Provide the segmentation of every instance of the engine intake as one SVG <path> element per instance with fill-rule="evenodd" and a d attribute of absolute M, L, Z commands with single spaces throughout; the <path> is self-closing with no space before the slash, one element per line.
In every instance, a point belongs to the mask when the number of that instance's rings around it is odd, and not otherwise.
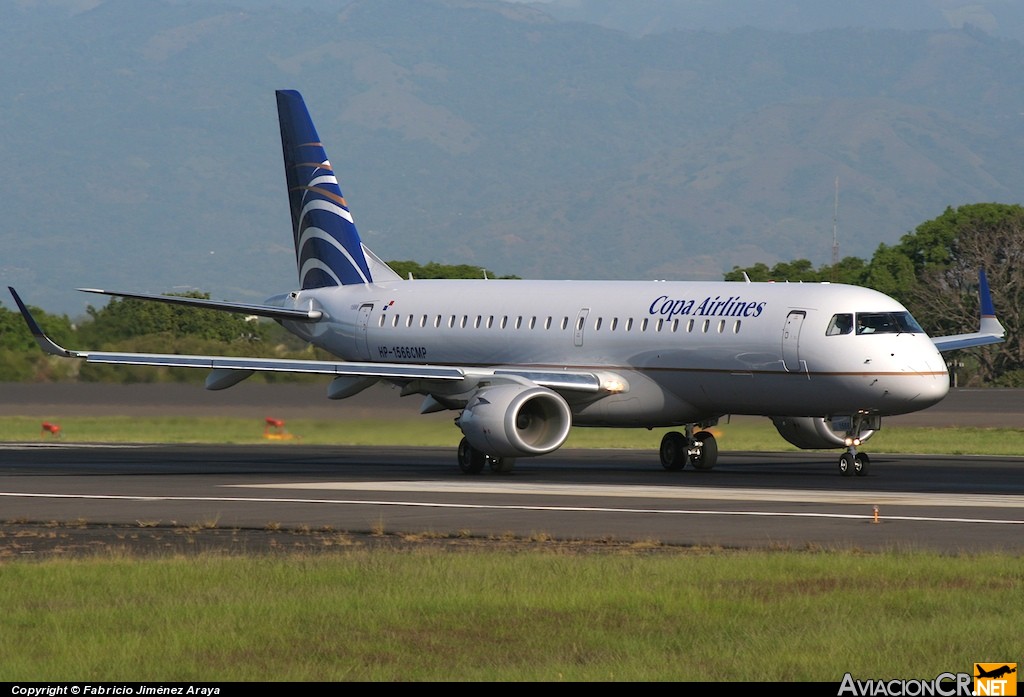
<path fill-rule="evenodd" d="M 541 455 L 559 448 L 568 436 L 572 422 L 571 410 L 563 398 L 552 390 L 543 387 L 503 384 L 483 388 L 474 394 L 460 416 L 458 424 L 466 438 L 473 447 L 489 455 L 504 457 L 524 457 Z"/>

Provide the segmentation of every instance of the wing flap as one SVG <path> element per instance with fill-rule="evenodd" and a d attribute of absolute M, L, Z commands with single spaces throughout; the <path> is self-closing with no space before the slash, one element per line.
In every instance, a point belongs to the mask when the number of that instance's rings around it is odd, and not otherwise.
<path fill-rule="evenodd" d="M 308 361 L 293 359 L 279 359 L 225 356 L 99 352 L 68 352 L 73 356 L 82 358 L 89 363 L 192 368 L 269 372 L 281 372 L 366 377 L 406 380 L 420 379 L 427 380 L 463 380 L 466 376 L 461 369 L 453 367 L 376 363 L 353 363 L 342 361 Z"/>

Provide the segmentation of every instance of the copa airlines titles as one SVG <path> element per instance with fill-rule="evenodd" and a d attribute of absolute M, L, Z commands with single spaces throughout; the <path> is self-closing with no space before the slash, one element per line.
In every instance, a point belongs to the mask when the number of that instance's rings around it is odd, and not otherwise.
<path fill-rule="evenodd" d="M 739 296 L 731 296 L 723 300 L 721 296 L 707 297 L 698 303 L 695 299 L 673 299 L 666 295 L 661 295 L 650 304 L 649 315 L 660 315 L 668 319 L 678 316 L 690 315 L 695 316 L 744 317 L 757 317 L 761 315 L 766 305 L 766 301 L 745 301 Z"/>

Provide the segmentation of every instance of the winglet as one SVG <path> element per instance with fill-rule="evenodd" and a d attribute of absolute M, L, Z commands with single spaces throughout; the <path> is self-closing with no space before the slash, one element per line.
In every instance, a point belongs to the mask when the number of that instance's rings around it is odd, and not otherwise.
<path fill-rule="evenodd" d="M 65 357 L 78 357 L 80 354 L 68 350 L 55 343 L 45 334 L 13 287 L 8 286 L 8 288 L 18 306 L 24 320 L 38 345 L 47 353 Z"/>
<path fill-rule="evenodd" d="M 986 275 L 983 267 L 979 267 L 979 292 L 981 299 L 981 313 L 982 317 L 995 317 L 995 312 Z"/>
<path fill-rule="evenodd" d="M 999 343 L 1005 340 L 1005 329 L 996 316 L 987 277 L 983 268 L 979 268 L 980 321 L 978 331 L 972 333 L 939 337 L 934 337 L 933 342 L 939 351 L 947 351 Z"/>

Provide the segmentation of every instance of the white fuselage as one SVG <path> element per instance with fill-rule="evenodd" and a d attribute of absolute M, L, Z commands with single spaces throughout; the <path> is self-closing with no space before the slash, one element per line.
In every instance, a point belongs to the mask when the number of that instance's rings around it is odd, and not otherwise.
<path fill-rule="evenodd" d="M 718 282 L 540 281 L 500 280 L 415 280 L 303 290 L 289 295 L 286 307 L 322 309 L 329 321 L 312 324 L 283 323 L 290 330 L 333 354 L 352 361 L 608 371 L 626 379 L 628 390 L 573 407 L 574 423 L 628 426 L 676 425 L 727 414 L 822 416 L 863 413 L 885 415 L 913 412 L 931 406 L 947 394 L 949 382 L 944 360 L 926 333 L 825 334 L 832 318 L 839 313 L 907 312 L 901 304 L 879 292 L 849 285 Z"/>

